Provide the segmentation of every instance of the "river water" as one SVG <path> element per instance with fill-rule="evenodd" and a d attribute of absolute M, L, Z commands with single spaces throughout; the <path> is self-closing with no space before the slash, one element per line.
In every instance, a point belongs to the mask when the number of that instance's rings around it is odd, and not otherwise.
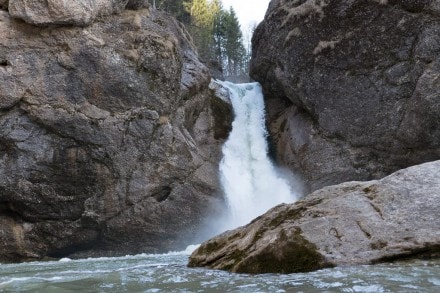
<path fill-rule="evenodd" d="M 189 255 L 195 247 L 189 247 L 186 251 L 157 255 L 144 254 L 133 256 L 76 260 L 64 259 L 57 261 L 23 263 L 19 264 L 0 264 L 0 292 L 175 292 L 361 292 L 440 292 L 440 261 L 418 261 L 370 266 L 344 267 L 328 269 L 307 273 L 284 275 L 271 274 L 255 275 L 236 274 L 206 269 L 190 269 L 186 267 Z M 264 104 L 260 86 L 256 84 L 235 85 L 224 83 L 230 89 L 235 116 L 232 134 L 223 149 L 224 157 L 220 166 L 221 179 L 230 210 L 229 222 L 222 228 L 231 228 L 245 223 L 278 203 L 295 201 L 297 197 L 294 186 L 288 183 L 278 172 L 267 156 L 266 130 L 264 124 Z"/>
<path fill-rule="evenodd" d="M 252 275 L 235 274 L 222 271 L 203 269 L 190 269 L 186 267 L 189 251 L 159 255 L 142 255 L 111 258 L 105 258 L 74 260 L 64 259 L 57 261 L 24 263 L 18 264 L 0 264 L 0 292 L 162 292 L 317 292 L 439 292 L 440 284 L 440 261 L 416 261 L 405 263 L 350 267 L 344 267 L 321 270 L 316 272 L 285 275 L 274 274 Z"/>

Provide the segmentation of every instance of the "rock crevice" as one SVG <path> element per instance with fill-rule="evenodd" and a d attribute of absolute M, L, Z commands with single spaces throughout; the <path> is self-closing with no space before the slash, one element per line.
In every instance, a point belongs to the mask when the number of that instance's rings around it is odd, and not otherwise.
<path fill-rule="evenodd" d="M 0 253 L 0 261 L 18 261 L 49 256 L 69 257 L 109 256 L 175 250 L 195 236 L 206 215 L 215 213 L 224 202 L 218 193 L 217 171 L 225 129 L 232 116 L 231 106 L 208 88 L 210 80 L 209 71 L 199 60 L 182 25 L 168 15 L 147 9 L 123 10 L 128 1 L 10 1 L 9 12 L 0 10 L 0 147 L 0 242 L 4 244 Z M 40 10 L 29 8 L 37 2 L 41 5 L 70 2 L 70 8 L 56 10 L 63 25 L 34 25 L 15 18 L 20 3 L 27 6 L 26 15 L 40 15 Z M 112 15 L 87 18 L 78 21 L 62 15 L 69 13 L 74 18 L 82 16 L 73 12 L 83 4 L 95 5 L 106 2 Z M 131 8 L 144 6 L 144 1 L 129 1 Z"/>

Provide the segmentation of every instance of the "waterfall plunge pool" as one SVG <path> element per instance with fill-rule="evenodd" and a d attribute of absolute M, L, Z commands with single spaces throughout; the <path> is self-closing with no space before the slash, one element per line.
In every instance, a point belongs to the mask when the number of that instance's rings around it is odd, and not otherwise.
<path fill-rule="evenodd" d="M 188 256 L 195 247 L 191 247 L 185 251 L 162 254 L 144 254 L 133 256 L 106 258 L 94 258 L 77 260 L 63 259 L 56 261 L 13 264 L 0 264 L 0 292 L 185 292 L 350 292 L 437 292 L 440 285 L 440 260 L 403 262 L 368 266 L 342 267 L 321 270 L 315 272 L 284 275 L 270 274 L 255 275 L 237 274 L 199 268 L 187 268 Z M 220 169 L 224 189 L 230 210 L 229 219 L 222 229 L 236 227 L 245 223 L 278 203 L 296 201 L 298 194 L 293 186 L 280 177 L 267 155 L 266 130 L 264 124 L 264 104 L 259 84 L 236 85 L 224 83 L 231 91 L 232 99 L 235 115 L 233 130 L 223 149 L 223 158 Z"/>
<path fill-rule="evenodd" d="M 309 273 L 303 273 L 284 275 L 271 274 L 255 275 L 237 274 L 220 271 L 201 269 L 190 269 L 186 267 L 189 252 L 183 252 L 158 255 L 142 255 L 111 258 L 102 258 L 75 260 L 63 259 L 59 261 L 25 263 L 15 264 L 0 264 L 0 292 L 109 292 L 253 292 L 405 292 L 437 292 L 440 285 L 440 261 L 417 261 L 365 266 L 331 268 Z"/>

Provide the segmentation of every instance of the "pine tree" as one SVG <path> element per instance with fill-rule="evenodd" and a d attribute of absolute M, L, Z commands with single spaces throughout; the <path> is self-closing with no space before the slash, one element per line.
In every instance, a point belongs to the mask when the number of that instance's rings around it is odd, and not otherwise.
<path fill-rule="evenodd" d="M 243 38 L 238 19 L 235 12 L 232 7 L 227 11 L 223 11 L 219 19 L 220 23 L 216 24 L 216 43 L 222 47 L 222 58 L 225 70 L 226 76 L 239 76 L 247 71 L 246 64 L 246 51 L 243 44 Z"/>
<path fill-rule="evenodd" d="M 191 16 L 191 22 L 189 28 L 190 32 L 192 35 L 200 56 L 202 60 L 207 61 L 211 60 L 214 56 L 213 47 L 214 47 L 212 34 L 213 30 L 214 20 L 221 7 L 220 2 L 218 1 L 197 0 L 193 0 L 189 2 L 185 2 L 185 6 L 187 10 Z"/>
<path fill-rule="evenodd" d="M 158 9 L 164 10 L 172 14 L 186 25 L 188 30 L 192 36 L 200 57 L 203 61 L 211 63 L 214 61 L 222 66 L 225 76 L 238 76 L 247 75 L 247 70 L 250 52 L 247 52 L 243 43 L 243 37 L 236 14 L 232 7 L 228 10 L 224 10 L 220 0 L 156 0 Z"/>

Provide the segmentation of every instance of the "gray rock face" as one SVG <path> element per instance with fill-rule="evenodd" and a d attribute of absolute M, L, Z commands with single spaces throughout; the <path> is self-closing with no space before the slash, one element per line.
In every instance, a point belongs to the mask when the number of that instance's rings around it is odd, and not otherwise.
<path fill-rule="evenodd" d="M 364 182 L 349 182 L 334 186 L 326 187 L 311 194 L 294 204 L 277 206 L 247 225 L 220 235 L 202 244 L 190 257 L 190 266 L 206 266 L 211 268 L 246 273 L 281 273 L 304 272 L 332 266 L 360 264 L 370 264 L 411 257 L 440 257 L 440 220 L 438 216 L 440 212 L 440 160 L 401 170 L 381 180 Z"/>
<path fill-rule="evenodd" d="M 0 0 L 0 9 L 2 9 L 7 10 L 8 8 L 8 4 L 9 0 Z"/>
<path fill-rule="evenodd" d="M 93 256 L 162 251 L 180 248 L 181 243 L 194 236 L 206 213 L 213 213 L 223 200 L 216 193 L 218 189 L 217 172 L 222 143 L 227 132 L 224 124 L 232 115 L 231 107 L 223 100 L 214 96 L 208 88 L 210 78 L 207 68 L 199 62 L 182 26 L 171 18 L 160 13 L 146 10 L 130 11 L 126 10 L 119 15 L 103 18 L 86 28 L 74 27 L 36 27 L 10 17 L 7 12 L 0 12 L 0 138 L 0 261 L 12 261 L 49 256 Z"/>
<path fill-rule="evenodd" d="M 343 0 L 304 0 L 298 1 L 272 0 L 265 19 L 258 27 L 253 38 L 253 54 L 251 64 L 251 76 L 262 84 L 267 100 L 268 123 L 274 151 L 279 162 L 302 172 L 313 190 L 323 186 L 353 180 L 367 180 L 380 178 L 404 167 L 440 158 L 440 85 L 438 77 L 440 73 L 440 17 L 438 1 L 420 0 L 405 1 Z"/>
<path fill-rule="evenodd" d="M 85 26 L 89 25 L 99 16 L 107 16 L 115 13 L 119 13 L 124 9 L 129 1 L 131 8 L 137 8 L 144 7 L 138 1 L 118 0 L 78 0 L 74 1 L 56 0 L 49 0 L 45 1 L 37 0 L 9 0 L 9 11 L 12 17 L 21 19 L 28 23 L 38 25 L 49 25 L 51 24 Z"/>

